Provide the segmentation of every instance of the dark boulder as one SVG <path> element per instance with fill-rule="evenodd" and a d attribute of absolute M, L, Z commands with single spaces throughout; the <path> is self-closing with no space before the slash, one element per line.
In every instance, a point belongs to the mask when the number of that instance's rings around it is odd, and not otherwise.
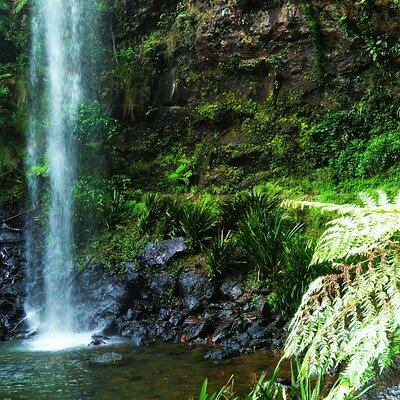
<path fill-rule="evenodd" d="M 98 330 L 103 330 L 106 334 L 112 333 L 115 328 L 115 321 L 126 301 L 127 295 L 127 290 L 126 283 L 102 267 L 88 267 L 77 276 L 78 299 L 77 304 L 77 315 L 82 324 Z"/>
<path fill-rule="evenodd" d="M 184 242 L 184 238 L 180 237 L 177 238 L 169 239 L 156 244 L 154 243 L 148 243 L 140 257 L 140 258 L 147 266 L 166 265 L 169 260 L 177 254 L 186 251 L 187 248 Z"/>
<path fill-rule="evenodd" d="M 231 300 L 237 300 L 243 293 L 242 287 L 241 283 L 235 280 L 231 279 L 230 279 L 223 282 L 220 289 L 221 293 L 227 297 Z"/>
<path fill-rule="evenodd" d="M 183 337 L 182 336 L 182 341 L 190 341 L 199 337 L 205 337 L 208 332 L 208 330 L 211 326 L 211 320 L 206 318 L 198 317 L 190 317 L 185 320 L 183 324 L 185 333 Z"/>
<path fill-rule="evenodd" d="M 224 321 L 224 322 L 217 326 L 211 339 L 211 341 L 215 343 L 219 342 L 224 339 L 225 339 L 230 335 L 232 322 L 230 321 Z"/>
<path fill-rule="evenodd" d="M 17 243 L 22 242 L 23 238 L 23 234 L 21 230 L 19 229 L 10 228 L 7 224 L 2 224 L 0 228 L 0 244 L 4 244 Z"/>
<path fill-rule="evenodd" d="M 393 384 L 383 388 L 378 388 L 371 391 L 369 394 L 362 399 L 366 400 L 396 400 L 400 399 L 400 384 Z"/>
<path fill-rule="evenodd" d="M 99 346 L 105 345 L 107 343 L 104 340 L 100 339 L 93 339 L 88 346 L 98 347 Z"/>
<path fill-rule="evenodd" d="M 171 291 L 172 292 L 175 290 L 176 282 L 174 278 L 168 274 L 164 272 L 161 272 L 149 278 L 149 286 L 152 291 L 159 296 L 161 296 L 167 292 L 167 291 Z"/>
<path fill-rule="evenodd" d="M 184 305 L 191 313 L 200 309 L 208 305 L 214 294 L 215 290 L 215 285 L 208 278 L 205 274 L 193 271 L 189 271 L 182 274 L 179 280 L 179 289 L 180 293 L 183 297 Z"/>
<path fill-rule="evenodd" d="M 10 243 L 0 244 L 0 340 L 8 340 L 21 335 L 26 331 L 26 327 L 24 323 L 24 295 L 23 274 L 22 251 L 20 244 Z"/>

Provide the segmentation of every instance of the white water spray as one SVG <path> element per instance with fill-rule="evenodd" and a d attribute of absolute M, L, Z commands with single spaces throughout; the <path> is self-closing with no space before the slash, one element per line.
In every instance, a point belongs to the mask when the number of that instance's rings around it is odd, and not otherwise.
<path fill-rule="evenodd" d="M 32 38 L 30 64 L 31 102 L 28 136 L 27 167 L 31 208 L 39 207 L 42 190 L 48 191 L 46 220 L 43 234 L 33 219 L 26 224 L 26 313 L 33 329 L 37 329 L 40 334 L 35 346 L 50 350 L 65 348 L 81 343 L 85 335 L 78 334 L 79 329 L 75 320 L 73 293 L 73 181 L 76 171 L 76 165 L 73 133 L 79 104 L 84 98 L 84 74 L 83 55 L 84 31 L 82 27 L 84 22 L 84 7 L 87 2 L 83 0 L 35 0 L 31 3 L 32 15 L 31 31 Z M 41 187 L 40 180 L 34 170 L 41 163 L 45 163 L 49 176 L 49 188 Z"/>

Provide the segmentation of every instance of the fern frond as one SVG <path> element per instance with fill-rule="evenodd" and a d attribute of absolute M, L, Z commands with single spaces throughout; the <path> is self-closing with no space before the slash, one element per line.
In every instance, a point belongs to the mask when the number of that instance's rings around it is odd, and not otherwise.
<path fill-rule="evenodd" d="M 400 350 L 400 290 L 400 262 L 394 252 L 379 250 L 369 256 L 365 263 L 346 267 L 338 274 L 321 277 L 314 281 L 304 296 L 299 309 L 290 324 L 290 334 L 285 345 L 285 358 L 302 357 L 301 371 L 305 374 L 324 375 L 345 365 L 338 377 L 337 383 L 327 396 L 325 400 L 342 400 L 364 386 L 374 375 L 376 370 L 381 370 L 390 365 L 394 357 Z"/>
<path fill-rule="evenodd" d="M 329 204 L 314 202 L 288 202 L 286 205 L 299 208 L 310 207 L 317 208 L 324 212 L 333 212 L 341 215 L 327 224 L 327 229 L 321 237 L 317 245 L 312 264 L 328 261 L 336 261 L 345 260 L 354 255 L 360 255 L 379 247 L 385 247 L 388 242 L 396 232 L 400 230 L 400 194 L 393 203 L 390 201 L 386 193 L 382 191 L 378 191 L 378 200 L 365 193 L 359 193 L 363 206 L 350 205 L 348 204 L 343 205 Z"/>

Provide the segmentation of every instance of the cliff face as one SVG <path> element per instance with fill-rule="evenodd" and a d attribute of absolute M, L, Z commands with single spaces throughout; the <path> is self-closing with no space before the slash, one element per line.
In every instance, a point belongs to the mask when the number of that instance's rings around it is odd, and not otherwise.
<path fill-rule="evenodd" d="M 190 170 L 190 184 L 225 191 L 253 185 L 268 178 L 295 173 L 308 173 L 314 166 L 306 164 L 309 132 L 324 114 L 333 110 L 348 109 L 380 87 L 389 87 L 390 97 L 396 90 L 393 79 L 399 60 L 400 8 L 391 1 L 278 1 L 238 0 L 148 1 L 114 2 L 113 24 L 115 65 L 106 73 L 116 113 L 123 122 L 125 135 L 119 144 L 125 162 L 117 166 L 141 185 L 162 188 L 170 185 L 165 177 L 176 169 Z"/>

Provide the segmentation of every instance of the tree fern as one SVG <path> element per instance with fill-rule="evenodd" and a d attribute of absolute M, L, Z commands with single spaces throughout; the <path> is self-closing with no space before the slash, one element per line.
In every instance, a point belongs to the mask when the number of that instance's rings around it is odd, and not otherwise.
<path fill-rule="evenodd" d="M 339 262 L 348 260 L 352 256 L 356 261 L 348 265 L 336 263 L 337 273 L 320 277 L 313 282 L 304 296 L 301 304 L 290 325 L 290 332 L 285 348 L 285 357 L 302 357 L 301 371 L 305 375 L 325 375 L 332 371 L 338 372 L 338 380 L 327 395 L 326 400 L 340 400 L 352 395 L 374 377 L 376 372 L 380 372 L 391 364 L 394 356 L 400 352 L 400 272 L 399 245 L 393 240 L 393 235 L 400 230 L 400 196 L 392 203 L 384 192 L 379 192 L 377 201 L 364 193 L 360 195 L 364 205 L 360 206 L 313 203 L 297 203 L 297 205 L 317 207 L 326 211 L 334 211 L 342 215 L 329 223 L 317 246 L 312 263 L 323 261 Z"/>
<path fill-rule="evenodd" d="M 372 197 L 364 193 L 359 194 L 363 204 L 362 206 L 350 205 L 341 205 L 312 202 L 291 202 L 292 205 L 303 207 L 315 207 L 320 209 L 321 211 L 338 213 L 340 216 L 329 223 L 327 229 L 320 239 L 315 252 L 312 263 L 315 264 L 326 261 L 330 261 L 345 260 L 351 256 L 363 253 L 385 245 L 395 232 L 400 231 L 400 195 L 396 198 L 394 202 L 390 202 L 386 194 L 382 191 L 378 191 L 378 200 L 373 199 Z"/>

